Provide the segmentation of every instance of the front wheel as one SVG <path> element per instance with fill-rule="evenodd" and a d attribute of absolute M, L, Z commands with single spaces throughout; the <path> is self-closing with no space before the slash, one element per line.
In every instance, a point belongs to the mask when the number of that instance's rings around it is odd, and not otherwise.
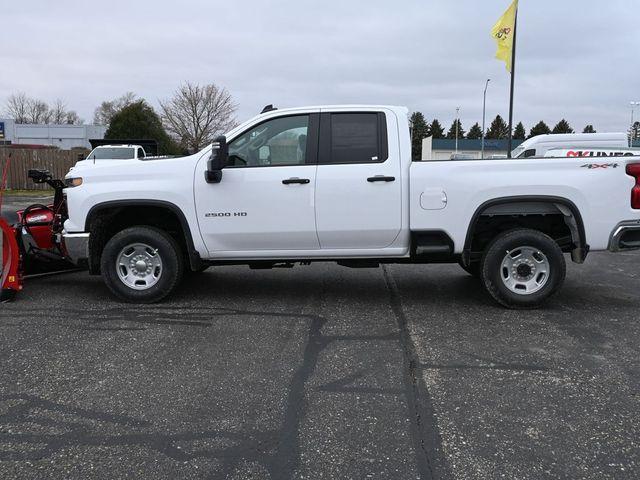
<path fill-rule="evenodd" d="M 152 227 L 138 226 L 125 229 L 118 233 L 107 242 L 101 257 L 101 271 L 105 283 L 112 293 L 121 300 L 131 303 L 154 303 L 160 301 L 172 292 L 182 278 L 184 269 L 183 255 L 177 242 L 168 234 L 162 230 Z"/>
<path fill-rule="evenodd" d="M 519 229 L 502 233 L 489 245 L 482 260 L 481 279 L 486 289 L 496 301 L 509 308 L 520 309 L 534 308 L 539 306 L 557 292 L 564 282 L 566 271 L 566 263 L 561 249 L 553 239 L 539 231 L 527 229 Z"/>

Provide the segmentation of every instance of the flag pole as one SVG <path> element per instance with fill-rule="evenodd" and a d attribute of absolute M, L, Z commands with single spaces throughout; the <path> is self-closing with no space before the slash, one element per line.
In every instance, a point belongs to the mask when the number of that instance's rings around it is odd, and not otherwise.
<path fill-rule="evenodd" d="M 513 37 L 511 71 L 510 97 L 509 118 L 508 154 L 507 152 L 508 159 L 513 157 L 511 157 L 513 138 L 513 116 L 514 94 L 514 90 L 516 62 L 516 51 L 517 31 L 518 9 L 516 5 Z"/>

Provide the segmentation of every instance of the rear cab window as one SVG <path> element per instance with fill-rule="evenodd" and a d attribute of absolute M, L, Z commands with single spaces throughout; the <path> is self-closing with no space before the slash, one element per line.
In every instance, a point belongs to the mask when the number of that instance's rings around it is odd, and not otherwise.
<path fill-rule="evenodd" d="M 385 114 L 381 112 L 338 112 L 336 113 L 322 113 L 321 118 L 320 135 L 321 141 L 319 163 L 325 164 L 382 163 L 388 158 L 388 150 L 386 120 Z"/>

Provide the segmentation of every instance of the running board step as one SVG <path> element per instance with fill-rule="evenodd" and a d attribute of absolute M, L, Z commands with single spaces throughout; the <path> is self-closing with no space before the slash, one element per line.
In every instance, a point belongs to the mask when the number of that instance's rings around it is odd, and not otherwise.
<path fill-rule="evenodd" d="M 421 256 L 419 255 L 440 254 L 451 254 L 451 248 L 447 245 L 416 245 L 416 255 Z"/>
<path fill-rule="evenodd" d="M 454 251 L 454 244 L 450 237 L 445 232 L 439 231 L 412 232 L 412 257 L 419 259 L 426 259 L 443 260 L 453 255 Z"/>

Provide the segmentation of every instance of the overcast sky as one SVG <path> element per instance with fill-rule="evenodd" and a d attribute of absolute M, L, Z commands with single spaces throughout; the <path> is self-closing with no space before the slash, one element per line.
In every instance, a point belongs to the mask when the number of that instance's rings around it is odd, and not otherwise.
<path fill-rule="evenodd" d="M 423 112 L 429 120 L 437 116 L 448 129 L 459 105 L 464 128 L 481 119 L 483 82 L 490 77 L 487 117 L 508 113 L 508 76 L 503 64 L 494 59 L 495 45 L 489 34 L 492 26 L 508 5 L 510 0 L 433 0 L 409 1 L 347 0 L 191 1 L 130 0 L 40 1 L 4 1 L 1 11 L 0 98 L 3 107 L 8 94 L 18 91 L 50 101 L 60 98 L 89 122 L 98 103 L 131 90 L 157 107 L 158 99 L 168 98 L 183 80 L 227 87 L 238 105 L 237 120 L 245 120 L 270 102 L 279 107 L 319 104 L 354 103 L 400 104 Z M 640 0 L 520 0 L 515 121 L 523 121 L 528 129 L 541 118 L 552 126 L 563 116 L 578 130 L 592 122 L 599 131 L 623 131 L 630 125 L 630 101 L 640 101 Z"/>

